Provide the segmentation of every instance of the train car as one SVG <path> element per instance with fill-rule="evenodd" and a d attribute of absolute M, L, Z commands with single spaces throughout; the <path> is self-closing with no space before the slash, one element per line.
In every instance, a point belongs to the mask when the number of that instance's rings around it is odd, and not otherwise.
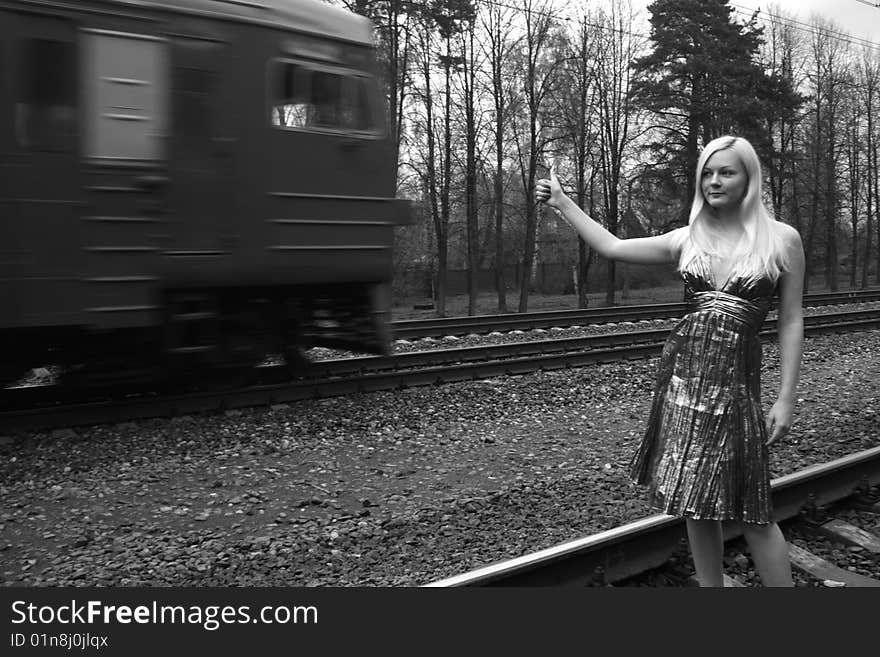
<path fill-rule="evenodd" d="M 395 197 L 394 147 L 378 79 L 370 21 L 315 0 L 0 0 L 0 383 L 6 384 L 35 366 L 59 365 L 67 372 L 190 372 L 251 367 L 273 352 L 295 365 L 308 347 L 321 346 L 380 353 L 389 350 L 393 229 L 411 219 L 407 203 Z"/>

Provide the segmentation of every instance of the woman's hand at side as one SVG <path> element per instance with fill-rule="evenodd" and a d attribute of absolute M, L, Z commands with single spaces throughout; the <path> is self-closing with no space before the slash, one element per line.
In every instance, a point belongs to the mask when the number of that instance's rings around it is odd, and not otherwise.
<path fill-rule="evenodd" d="M 794 403 L 785 399 L 779 398 L 772 407 L 766 418 L 766 426 L 769 437 L 766 444 L 770 445 L 780 438 L 788 434 L 792 425 L 794 410 Z"/>

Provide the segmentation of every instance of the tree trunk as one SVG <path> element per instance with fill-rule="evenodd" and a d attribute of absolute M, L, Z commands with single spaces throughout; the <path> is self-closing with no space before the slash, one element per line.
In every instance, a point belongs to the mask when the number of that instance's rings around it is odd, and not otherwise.
<path fill-rule="evenodd" d="M 874 163 L 873 172 L 873 182 L 874 192 L 873 196 L 875 203 L 875 212 L 878 217 L 877 227 L 878 245 L 876 254 L 877 258 L 876 277 L 877 283 L 880 284 L 880 166 L 878 166 L 878 151 L 880 151 L 878 147 L 876 136 L 873 144 L 873 159 Z M 869 243 L 868 248 L 871 248 Z"/>
<path fill-rule="evenodd" d="M 815 139 L 813 146 L 814 151 L 812 154 L 813 160 L 811 192 L 811 203 L 809 223 L 809 234 L 806 238 L 804 245 L 805 251 L 805 270 L 804 293 L 810 288 L 810 279 L 813 269 L 813 243 L 819 216 L 821 193 L 821 170 L 820 165 L 822 154 L 823 145 L 821 125 L 821 95 L 817 92 L 816 96 Z"/>
<path fill-rule="evenodd" d="M 873 195 L 872 182 L 877 177 L 876 161 L 872 161 L 872 153 L 874 145 L 873 122 L 873 110 L 872 106 L 873 94 L 869 94 L 867 105 L 867 156 L 866 171 L 867 177 L 866 192 L 866 235 L 863 256 L 863 266 L 860 284 L 861 288 L 866 288 L 868 284 L 868 279 L 871 260 L 871 249 L 873 222 L 873 211 L 875 200 Z"/>
<path fill-rule="evenodd" d="M 443 178 L 441 190 L 441 220 L 444 226 L 448 227 L 450 218 L 451 154 L 452 150 L 451 125 L 451 88 L 449 56 L 450 52 L 450 39 L 446 38 L 446 45 L 447 58 L 445 64 L 445 105 L 444 128 L 444 149 Z M 448 230 L 444 241 L 442 258 L 438 256 L 439 271 L 443 278 L 443 285 L 438 285 L 437 316 L 446 317 L 446 277 Z"/>
<path fill-rule="evenodd" d="M 387 19 L 387 31 L 389 42 L 389 51 L 388 55 L 389 67 L 388 77 L 389 93 L 389 117 L 391 134 L 394 135 L 394 163 L 396 172 L 399 155 L 400 138 L 398 109 L 399 105 L 399 83 L 398 79 L 399 61 L 399 35 L 397 23 L 400 8 L 399 1 L 394 1 L 390 3 Z"/>
<path fill-rule="evenodd" d="M 436 143 L 434 128 L 434 103 L 431 83 L 432 75 L 430 34 L 426 34 L 421 63 L 425 84 L 425 97 L 427 152 L 426 172 L 425 173 L 437 251 L 437 269 L 434 273 L 433 294 L 436 314 L 441 317 L 445 316 L 448 236 L 448 212 L 441 211 L 437 180 Z"/>
<path fill-rule="evenodd" d="M 589 306 L 588 285 L 588 273 L 593 254 L 592 250 L 582 238 L 578 235 L 578 262 L 576 270 L 577 276 L 577 282 L 578 308 L 586 308 Z M 584 187 L 585 180 L 581 180 L 577 193 L 577 200 L 578 206 L 586 211 L 586 191 Z"/>
<path fill-rule="evenodd" d="M 826 285 L 831 292 L 835 292 L 839 289 L 837 235 L 837 215 L 838 205 L 836 181 L 835 156 L 835 132 L 834 115 L 829 115 L 829 130 L 828 151 L 826 155 L 825 166 L 826 210 L 825 218 L 826 222 Z"/>
<path fill-rule="evenodd" d="M 477 280 L 479 244 L 478 223 L 478 211 L 476 193 L 476 150 L 477 128 L 475 120 L 475 80 L 476 74 L 474 56 L 474 30 L 471 24 L 469 32 L 469 46 L 465 55 L 463 76 L 464 88 L 466 157 L 465 170 L 465 187 L 467 238 L 468 272 L 468 315 L 476 315 L 478 293 Z"/>
<path fill-rule="evenodd" d="M 852 119 L 851 130 L 848 135 L 848 152 L 849 187 L 850 197 L 849 201 L 851 229 L 851 245 L 850 288 L 856 288 L 858 258 L 858 236 L 859 204 L 860 198 L 859 194 L 860 180 L 859 135 L 858 124 L 860 118 L 857 113 Z"/>
<path fill-rule="evenodd" d="M 533 203 L 528 201 L 527 212 L 524 251 L 520 284 L 520 291 L 518 312 L 523 313 L 528 311 L 528 302 L 530 291 L 535 252 L 536 228 L 537 221 L 536 208 Z"/>
<path fill-rule="evenodd" d="M 500 314 L 508 312 L 507 305 L 505 275 L 504 271 L 505 265 L 503 234 L 504 205 L 503 200 L 503 151 L 499 149 L 494 183 L 495 195 L 495 269 L 494 276 L 497 295 L 497 309 Z"/>
<path fill-rule="evenodd" d="M 538 208 L 535 199 L 535 185 L 539 160 L 544 153 L 545 139 L 543 126 L 539 125 L 547 95 L 552 89 L 555 65 L 546 63 L 543 54 L 546 50 L 548 39 L 551 32 L 551 16 L 542 10 L 538 10 L 529 2 L 523 4 L 525 69 L 523 78 L 524 96 L 527 107 L 528 141 L 526 158 L 522 157 L 522 149 L 519 156 L 521 178 L 524 186 L 524 198 L 526 215 L 521 283 L 519 303 L 519 312 L 527 312 L 532 269 L 535 257 Z"/>
<path fill-rule="evenodd" d="M 688 131 L 686 149 L 686 163 L 688 167 L 687 174 L 687 183 L 685 189 L 685 196 L 682 203 L 681 220 L 681 225 L 688 225 L 689 221 L 690 211 L 696 189 L 695 186 L 694 173 L 698 159 L 698 146 L 697 142 L 699 122 L 692 111 L 688 118 Z"/>
<path fill-rule="evenodd" d="M 497 312 L 502 313 L 508 312 L 506 295 L 504 233 L 504 164 L 505 158 L 504 145 L 506 106 L 503 66 L 507 52 L 506 44 L 507 34 L 505 26 L 509 27 L 501 7 L 491 6 L 485 10 L 483 23 L 488 41 L 488 62 L 492 75 L 492 88 L 494 116 L 495 168 L 493 184 L 494 195 L 493 202 L 495 249 L 494 283 L 497 296 Z"/>

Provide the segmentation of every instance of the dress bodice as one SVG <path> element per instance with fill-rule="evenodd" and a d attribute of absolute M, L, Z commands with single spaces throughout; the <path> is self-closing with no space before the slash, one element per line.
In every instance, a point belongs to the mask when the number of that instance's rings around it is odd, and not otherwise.
<path fill-rule="evenodd" d="M 688 306 L 688 312 L 707 311 L 717 312 L 744 323 L 756 332 L 760 329 L 772 305 L 778 283 L 765 276 L 744 276 L 735 272 L 721 285 L 720 289 L 716 289 L 713 275 L 708 257 L 702 257 L 697 259 L 681 274 L 685 284 L 685 301 Z"/>

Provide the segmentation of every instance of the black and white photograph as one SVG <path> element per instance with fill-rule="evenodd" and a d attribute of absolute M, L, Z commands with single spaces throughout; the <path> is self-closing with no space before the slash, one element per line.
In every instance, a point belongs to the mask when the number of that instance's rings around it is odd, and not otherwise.
<path fill-rule="evenodd" d="M 866 0 L 0 0 L 0 581 L 7 590 L 259 589 L 541 587 L 557 589 L 880 588 L 880 1 Z M 101 628 L 49 635 L 11 625 L 10 647 L 99 649 Z M 321 611 L 302 602 L 238 621 L 196 614 L 195 623 L 309 624 Z M 23 604 L 2 613 L 14 623 L 62 622 L 59 609 L 29 613 Z M 127 622 L 118 608 L 68 602 L 70 614 Z M 163 612 L 138 606 L 125 613 L 137 621 Z"/>

